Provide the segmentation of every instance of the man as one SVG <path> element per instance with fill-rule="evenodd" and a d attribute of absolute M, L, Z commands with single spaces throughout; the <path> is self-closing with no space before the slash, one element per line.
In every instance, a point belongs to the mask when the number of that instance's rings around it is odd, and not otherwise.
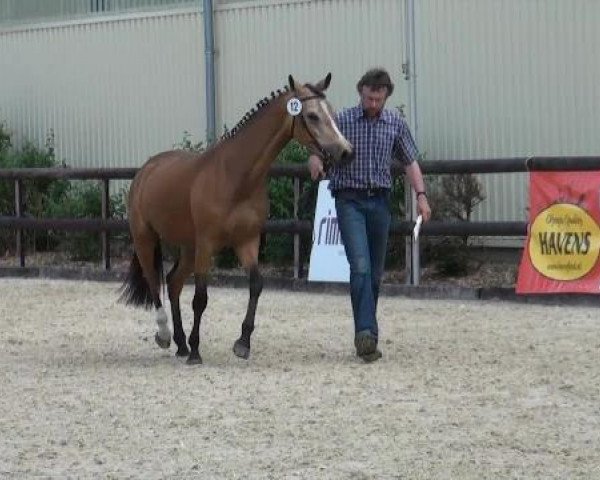
<path fill-rule="evenodd" d="M 378 327 L 376 315 L 380 284 L 384 268 L 391 216 L 390 205 L 390 192 L 392 181 L 390 169 L 392 158 L 396 158 L 404 164 L 406 174 L 417 195 L 417 209 L 425 222 L 430 219 L 431 213 L 420 168 L 416 160 L 418 151 L 409 129 L 399 112 L 384 109 L 387 98 L 392 94 L 394 86 L 388 73 L 384 69 L 376 68 L 366 72 L 357 84 L 360 101 L 358 106 L 341 110 L 336 116 L 336 122 L 342 133 L 354 147 L 355 158 L 346 165 L 333 167 L 329 173 L 330 188 L 335 199 L 339 227 L 350 269 L 350 283 L 351 299 L 355 328 L 355 346 L 357 355 L 367 363 L 380 359 L 382 354 L 378 347 Z M 309 156 L 309 167 L 312 179 L 316 180 L 325 177 L 322 160 L 316 153 Z"/>

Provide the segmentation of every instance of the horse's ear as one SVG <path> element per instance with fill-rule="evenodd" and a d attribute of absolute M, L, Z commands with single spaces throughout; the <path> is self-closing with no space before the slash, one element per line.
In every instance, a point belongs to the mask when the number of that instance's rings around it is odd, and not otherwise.
<path fill-rule="evenodd" d="M 331 81 L 331 73 L 328 73 L 326 77 L 318 83 L 315 87 L 320 91 L 325 91 L 328 87 Z"/>
<path fill-rule="evenodd" d="M 289 86 L 292 91 L 294 91 L 296 90 L 295 85 L 295 81 L 292 76 L 291 73 L 288 78 Z"/>

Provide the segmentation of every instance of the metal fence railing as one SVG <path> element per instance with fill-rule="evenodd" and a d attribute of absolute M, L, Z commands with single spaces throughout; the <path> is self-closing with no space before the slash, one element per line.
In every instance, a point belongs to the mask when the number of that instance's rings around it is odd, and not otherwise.
<path fill-rule="evenodd" d="M 128 224 L 126 220 L 109 218 L 110 207 L 109 182 L 113 180 L 132 179 L 138 170 L 133 168 L 79 169 L 69 168 L 22 168 L 18 169 L 0 169 L 0 180 L 14 181 L 15 201 L 15 216 L 0 216 L 0 229 L 16 229 L 16 252 L 21 267 L 25 266 L 26 253 L 23 243 L 23 230 L 53 230 L 98 232 L 101 236 L 103 264 L 105 269 L 110 269 L 110 233 L 128 231 Z M 34 218 L 26 216 L 23 206 L 24 181 L 33 179 L 71 179 L 101 181 L 102 213 L 100 218 L 93 219 L 87 218 Z M 600 171 L 600 156 L 583 157 L 540 157 L 469 160 L 432 160 L 420 162 L 424 174 L 434 175 L 455 174 L 484 174 L 537 171 Z M 294 275 L 296 279 L 300 268 L 300 234 L 311 232 L 313 227 L 310 221 L 298 219 L 298 205 L 300 194 L 300 181 L 310 178 L 305 165 L 274 165 L 270 173 L 270 177 L 292 177 L 294 186 L 294 218 L 282 220 L 268 220 L 264 229 L 266 233 L 285 233 L 294 235 Z M 527 234 L 527 222 L 517 221 L 487 222 L 458 222 L 430 221 L 421 228 L 421 236 L 522 236 Z M 392 223 L 391 234 L 410 235 L 415 224 L 411 218 Z M 392 171 L 396 177 L 401 174 L 401 166 L 394 165 Z M 406 266 L 412 265 L 412 258 L 406 258 Z"/>

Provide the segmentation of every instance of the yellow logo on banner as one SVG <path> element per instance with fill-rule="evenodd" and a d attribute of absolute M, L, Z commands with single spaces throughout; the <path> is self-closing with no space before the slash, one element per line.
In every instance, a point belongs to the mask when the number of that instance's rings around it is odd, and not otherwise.
<path fill-rule="evenodd" d="M 562 203 L 557 203 L 542 211 L 535 219 L 531 227 L 529 247 L 529 255 L 534 266 L 539 273 L 553 280 L 575 280 L 583 277 L 596 265 L 600 250 L 600 228 L 593 218 L 582 208 L 574 204 Z"/>

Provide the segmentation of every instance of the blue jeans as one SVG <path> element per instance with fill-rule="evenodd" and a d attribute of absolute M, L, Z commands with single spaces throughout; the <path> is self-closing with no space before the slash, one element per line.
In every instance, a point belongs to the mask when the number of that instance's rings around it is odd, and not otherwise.
<path fill-rule="evenodd" d="M 335 202 L 339 227 L 346 254 L 350 267 L 350 282 L 351 300 L 356 333 L 368 330 L 378 339 L 378 327 L 376 313 L 381 280 L 384 269 L 391 218 L 389 203 L 389 191 L 385 190 L 371 196 L 362 191 L 342 190 L 335 193 Z"/>

